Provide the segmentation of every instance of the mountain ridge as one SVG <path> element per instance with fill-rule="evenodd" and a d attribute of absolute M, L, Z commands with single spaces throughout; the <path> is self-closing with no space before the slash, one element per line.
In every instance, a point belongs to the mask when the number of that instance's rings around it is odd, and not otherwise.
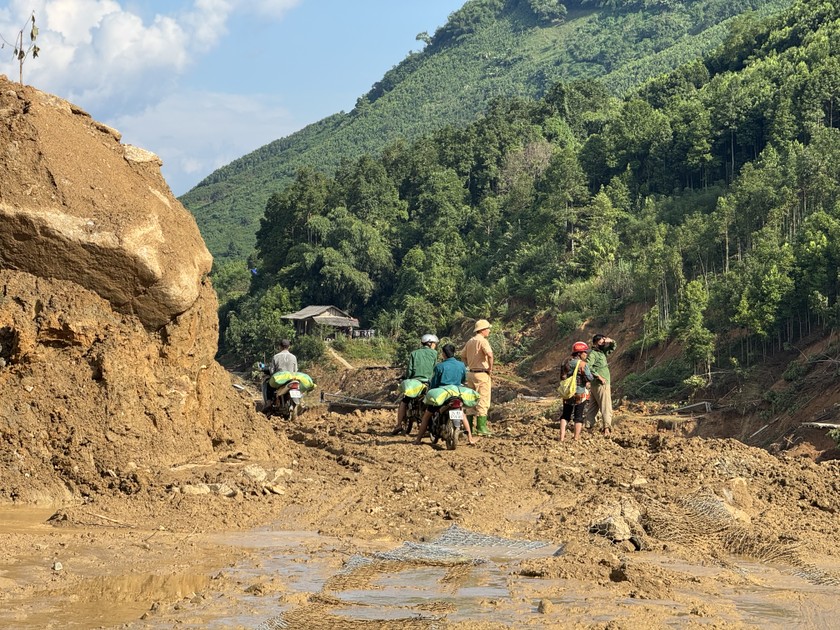
<path fill-rule="evenodd" d="M 681 15 L 673 11 L 609 13 L 603 10 L 572 9 L 562 23 L 543 27 L 528 17 L 522 3 L 512 3 L 514 8 L 497 16 L 487 25 L 454 41 L 441 40 L 458 15 L 456 11 L 423 52 L 413 53 L 385 74 L 349 113 L 339 112 L 286 137 L 271 142 L 215 171 L 179 199 L 195 216 L 210 250 L 217 259 L 243 259 L 249 254 L 268 198 L 288 183 L 300 167 L 309 166 L 330 173 L 343 160 L 376 153 L 398 138 L 411 139 L 448 125 L 463 125 L 475 119 L 495 97 L 539 97 L 558 81 L 598 77 L 616 94 L 623 94 L 645 80 L 692 59 L 722 42 L 734 15 L 712 25 L 693 24 L 659 38 L 646 37 L 653 28 Z M 790 4 L 788 0 L 752 0 L 742 8 L 757 8 L 757 13 L 770 13 Z M 630 48 L 617 49 L 616 39 L 626 30 L 628 41 L 638 40 L 645 53 L 643 60 Z M 716 7 L 720 4 L 711 0 L 685 5 L 699 13 L 701 7 Z"/>

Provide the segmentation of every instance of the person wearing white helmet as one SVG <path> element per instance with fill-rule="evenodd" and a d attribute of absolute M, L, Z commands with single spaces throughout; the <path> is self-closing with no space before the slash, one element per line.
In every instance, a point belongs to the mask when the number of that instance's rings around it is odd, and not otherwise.
<path fill-rule="evenodd" d="M 426 333 L 421 338 L 421 347 L 413 351 L 409 356 L 405 373 L 403 379 L 415 379 L 427 383 L 432 377 L 438 356 L 436 348 L 440 339 L 434 334 Z M 397 435 L 403 432 L 403 424 L 407 410 L 407 403 L 404 398 L 398 407 L 397 422 L 392 434 Z"/>
<path fill-rule="evenodd" d="M 462 357 L 468 368 L 467 386 L 478 392 L 480 397 L 477 405 L 467 410 L 467 418 L 472 428 L 473 417 L 475 416 L 475 434 L 481 436 L 488 436 L 492 435 L 487 426 L 487 418 L 491 397 L 491 374 L 494 361 L 493 351 L 487 338 L 490 333 L 491 324 L 485 319 L 479 319 L 474 326 L 474 336 L 467 342 L 462 353 Z"/>

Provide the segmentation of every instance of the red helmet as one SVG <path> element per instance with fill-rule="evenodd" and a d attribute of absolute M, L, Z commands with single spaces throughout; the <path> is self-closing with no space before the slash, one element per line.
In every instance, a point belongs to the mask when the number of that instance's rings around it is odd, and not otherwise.
<path fill-rule="evenodd" d="M 589 352 L 589 346 L 584 342 L 579 342 L 573 343 L 572 349 L 572 353 Z"/>

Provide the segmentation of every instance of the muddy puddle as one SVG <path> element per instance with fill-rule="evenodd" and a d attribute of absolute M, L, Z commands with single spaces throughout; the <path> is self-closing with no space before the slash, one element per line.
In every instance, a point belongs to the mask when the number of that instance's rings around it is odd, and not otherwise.
<path fill-rule="evenodd" d="M 725 580 L 709 594 L 676 588 L 673 599 L 653 599 L 616 596 L 609 585 L 599 585 L 573 580 L 527 578 L 517 574 L 521 560 L 562 554 L 563 548 L 552 545 L 521 549 L 479 544 L 447 547 L 447 558 L 435 558 L 411 543 L 404 545 L 362 543 L 348 539 L 333 539 L 306 532 L 264 531 L 214 537 L 216 543 L 249 550 L 248 558 L 223 572 L 242 592 L 229 594 L 228 610 L 201 620 L 208 627 L 228 627 L 232 624 L 255 628 L 308 627 L 314 628 L 355 627 L 361 622 L 429 622 L 431 628 L 437 623 L 482 622 L 518 627 L 525 625 L 534 627 L 602 623 L 618 619 L 636 621 L 642 626 L 682 627 L 690 623 L 713 626 L 721 621 L 761 628 L 828 628 L 840 609 L 835 601 L 836 587 L 816 585 L 793 574 L 792 569 L 738 561 L 733 564 L 737 573 L 748 577 L 745 585 L 727 586 Z M 672 569 L 708 582 L 725 573 L 717 567 L 672 562 L 668 558 L 642 553 L 639 560 Z"/>
<path fill-rule="evenodd" d="M 326 537 L 310 532 L 266 530 L 196 537 L 137 531 L 103 534 L 99 529 L 59 529 L 45 523 L 52 510 L 3 510 L 0 514 L 0 536 L 24 537 L 26 553 L 0 557 L 0 628 L 127 628 L 332 628 L 362 624 L 410 623 L 412 627 L 440 627 L 441 623 L 482 622 L 518 627 L 566 626 L 624 620 L 646 627 L 713 626 L 721 622 L 766 628 L 830 628 L 840 611 L 834 585 L 816 585 L 789 568 L 734 559 L 728 568 L 684 562 L 644 552 L 633 555 L 633 559 L 685 577 L 665 598 L 620 594 L 611 583 L 524 577 L 517 572 L 521 561 L 564 553 L 561 545 L 487 537 L 453 527 L 435 541 L 398 544 Z M 687 588 L 694 581 L 705 588 Z"/>

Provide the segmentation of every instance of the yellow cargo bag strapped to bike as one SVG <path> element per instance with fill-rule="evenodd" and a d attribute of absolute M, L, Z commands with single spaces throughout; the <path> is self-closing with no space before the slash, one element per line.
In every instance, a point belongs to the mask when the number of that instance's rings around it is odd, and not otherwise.
<path fill-rule="evenodd" d="M 400 382 L 400 392 L 407 398 L 415 398 L 423 393 L 426 384 L 424 382 L 417 379 L 406 379 Z"/>
<path fill-rule="evenodd" d="M 459 386 L 450 385 L 432 389 L 427 392 L 424 401 L 427 406 L 437 407 L 443 405 L 449 398 L 456 397 L 460 398 L 466 407 L 473 407 L 477 405 L 479 398 L 479 393 L 470 388 Z"/>
<path fill-rule="evenodd" d="M 477 405 L 480 398 L 480 394 L 476 391 L 467 387 L 461 386 L 459 387 L 460 395 L 459 395 L 465 407 L 473 407 Z"/>
<path fill-rule="evenodd" d="M 269 379 L 269 384 L 272 388 L 276 389 L 284 385 L 288 382 L 296 378 L 295 373 L 287 371 L 281 371 L 273 374 Z"/>
<path fill-rule="evenodd" d="M 295 372 L 293 376 L 294 380 L 298 380 L 300 384 L 300 389 L 305 392 L 311 391 L 316 385 L 313 379 L 308 374 L 301 372 Z"/>
<path fill-rule="evenodd" d="M 314 389 L 315 385 L 314 381 L 308 374 L 301 372 L 295 372 L 284 371 L 274 373 L 269 380 L 269 385 L 275 389 L 279 388 L 293 380 L 297 380 L 300 385 L 300 389 L 305 392 Z"/>

